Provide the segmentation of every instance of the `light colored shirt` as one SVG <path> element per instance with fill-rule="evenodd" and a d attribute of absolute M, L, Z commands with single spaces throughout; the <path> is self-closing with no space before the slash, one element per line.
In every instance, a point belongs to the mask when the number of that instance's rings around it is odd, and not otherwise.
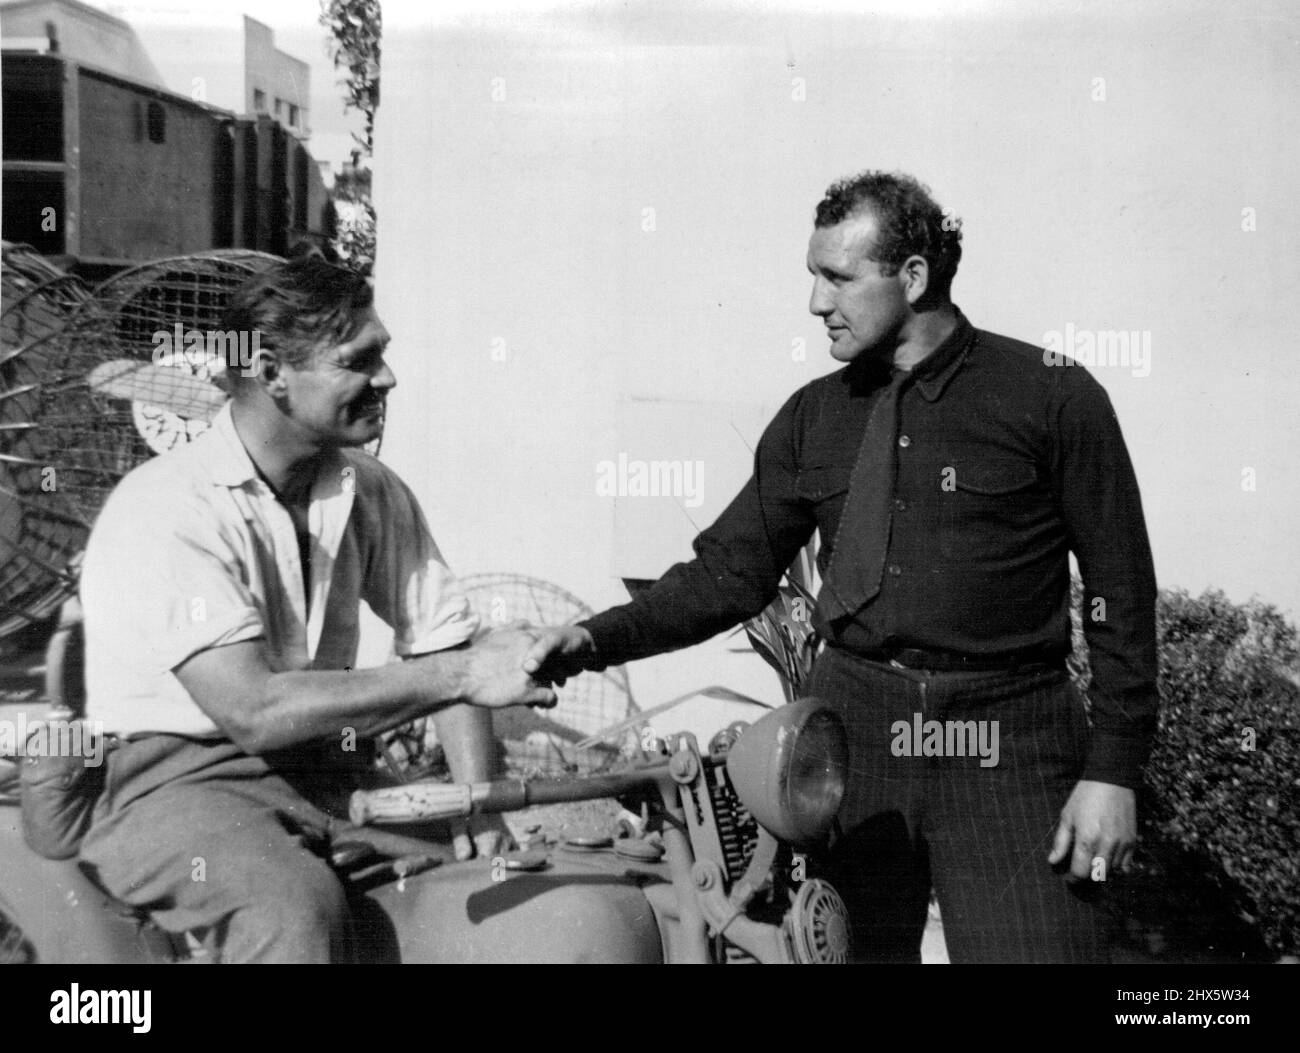
<path fill-rule="evenodd" d="M 87 717 L 119 735 L 165 732 L 201 738 L 222 736 L 213 720 L 199 708 L 173 671 L 201 650 L 262 638 L 273 671 L 346 669 L 356 663 L 361 599 L 395 631 L 395 651 L 402 657 L 447 649 L 468 640 L 479 626 L 470 604 L 443 561 L 413 494 L 391 470 L 363 451 L 341 450 L 326 458 L 312 486 L 308 518 L 311 540 L 310 605 L 305 592 L 298 543 L 291 517 L 258 474 L 236 432 L 228 403 L 218 414 L 211 429 L 191 443 L 142 464 L 123 479 L 107 500 L 88 541 L 80 587 L 86 634 Z"/>

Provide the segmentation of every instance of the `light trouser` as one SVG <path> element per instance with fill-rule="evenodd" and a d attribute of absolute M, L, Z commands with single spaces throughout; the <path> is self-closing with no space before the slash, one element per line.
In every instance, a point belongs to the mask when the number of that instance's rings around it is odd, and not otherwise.
<path fill-rule="evenodd" d="M 327 757 L 325 750 L 304 750 L 268 758 L 247 756 L 227 741 L 202 742 L 169 735 L 154 735 L 125 744 L 107 757 L 106 786 L 81 849 L 81 859 L 104 888 L 120 900 L 146 910 L 167 931 L 212 930 L 226 962 L 319 962 L 352 960 L 359 951 L 352 913 L 344 888 L 327 861 L 331 845 L 356 831 L 338 816 L 349 791 L 365 780 L 366 759 Z"/>
<path fill-rule="evenodd" d="M 1084 705 L 1064 669 L 1037 667 L 1009 672 L 933 672 L 868 661 L 829 647 L 817 661 L 807 693 L 832 704 L 847 725 L 850 741 L 850 781 L 839 814 L 840 837 L 827 854 L 810 861 L 810 873 L 827 878 L 845 898 L 853 927 L 855 957 L 865 961 L 918 962 L 932 884 L 937 895 L 951 962 L 1101 962 L 1105 959 L 1104 914 L 1097 903 L 1098 886 L 1070 881 L 1047 863 L 1061 811 L 1083 770 L 1089 734 Z"/>

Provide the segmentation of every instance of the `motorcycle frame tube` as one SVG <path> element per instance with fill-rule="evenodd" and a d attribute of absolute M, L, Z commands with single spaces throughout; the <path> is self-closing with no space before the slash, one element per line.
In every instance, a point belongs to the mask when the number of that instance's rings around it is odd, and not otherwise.
<path fill-rule="evenodd" d="M 693 874 L 694 856 L 687 830 L 685 812 L 680 799 L 681 788 L 669 777 L 658 779 L 658 786 L 667 820 L 663 826 L 662 835 L 678 904 L 681 933 L 681 957 L 674 957 L 673 964 L 709 964 L 713 961 L 704 912 L 699 900 Z"/>

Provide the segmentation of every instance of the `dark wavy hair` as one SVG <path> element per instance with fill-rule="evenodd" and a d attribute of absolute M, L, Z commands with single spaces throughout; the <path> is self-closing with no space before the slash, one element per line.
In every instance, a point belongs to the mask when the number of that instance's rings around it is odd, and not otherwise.
<path fill-rule="evenodd" d="M 852 216 L 868 212 L 877 220 L 878 238 L 871 259 L 880 263 L 886 274 L 895 274 L 904 261 L 912 255 L 920 255 L 926 260 L 930 271 L 930 288 L 944 296 L 948 294 L 962 254 L 960 219 L 945 213 L 932 197 L 928 187 L 906 173 L 888 173 L 869 170 L 833 183 L 817 207 L 815 226 L 821 228 L 833 226 Z"/>
<path fill-rule="evenodd" d="M 365 276 L 345 267 L 336 266 L 318 255 L 308 255 L 275 264 L 249 278 L 233 292 L 224 312 L 223 327 L 230 332 L 257 332 L 260 346 L 275 350 L 283 361 L 296 367 L 308 361 L 322 344 L 350 340 L 360 328 L 356 313 L 373 304 L 373 291 Z M 228 362 L 228 375 L 239 376 L 238 362 Z"/>

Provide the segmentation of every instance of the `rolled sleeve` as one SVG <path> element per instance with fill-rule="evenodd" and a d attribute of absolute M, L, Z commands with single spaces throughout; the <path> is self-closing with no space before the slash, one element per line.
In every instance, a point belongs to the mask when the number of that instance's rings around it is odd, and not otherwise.
<path fill-rule="evenodd" d="M 216 528 L 199 517 L 186 516 L 183 510 L 164 519 L 127 514 L 125 501 L 106 508 L 88 547 L 80 589 L 89 639 L 99 648 L 145 666 L 142 672 L 163 675 L 202 650 L 264 636 L 263 614 L 240 572 L 238 558 Z"/>
<path fill-rule="evenodd" d="M 163 621 L 150 641 L 153 663 L 157 671 L 173 670 L 197 653 L 212 648 L 263 637 L 265 633 L 263 617 L 252 594 L 238 575 L 238 568 L 193 538 L 179 537 L 166 547 L 166 562 L 169 572 L 137 592 L 141 606 Z"/>
<path fill-rule="evenodd" d="M 393 629 L 395 651 L 402 658 L 449 649 L 470 640 L 481 624 L 467 597 L 441 555 L 413 493 L 392 473 L 386 475 L 378 519 L 378 534 L 368 559 L 363 596 L 373 611 Z"/>
<path fill-rule="evenodd" d="M 198 736 L 218 736 L 216 725 L 192 700 L 174 675 L 174 670 L 203 650 L 266 637 L 265 614 L 244 579 L 244 567 L 229 536 L 217 524 L 211 509 L 175 493 L 159 472 L 128 480 L 108 501 L 89 539 L 80 584 L 86 639 L 87 715 L 120 734 L 161 731 Z"/>

